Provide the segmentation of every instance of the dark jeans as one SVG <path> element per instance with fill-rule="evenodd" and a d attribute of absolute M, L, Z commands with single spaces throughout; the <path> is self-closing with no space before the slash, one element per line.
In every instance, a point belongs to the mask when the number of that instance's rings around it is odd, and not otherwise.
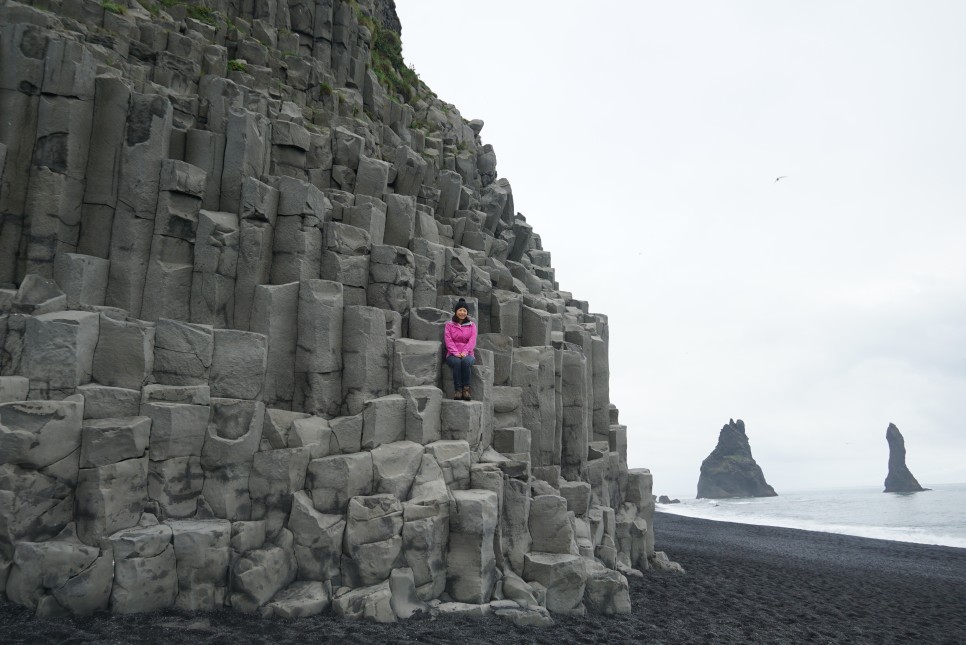
<path fill-rule="evenodd" d="M 471 368 L 475 361 L 475 357 L 471 354 L 461 358 L 453 355 L 447 355 L 445 361 L 452 368 L 453 376 L 454 386 L 457 391 L 470 385 L 471 375 Z"/>

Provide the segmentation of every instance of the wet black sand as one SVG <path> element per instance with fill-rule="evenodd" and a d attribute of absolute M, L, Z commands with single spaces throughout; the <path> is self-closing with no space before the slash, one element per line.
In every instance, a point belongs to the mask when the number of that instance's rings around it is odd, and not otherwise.
<path fill-rule="evenodd" d="M 414 620 L 394 625 L 349 622 L 330 616 L 294 621 L 264 620 L 229 612 L 194 615 L 174 612 L 128 617 L 106 616 L 37 620 L 26 610 L 8 603 L 0 603 L 0 643 L 174 643 L 194 645 L 248 643 L 626 643 L 931 643 L 966 644 L 966 549 L 918 545 L 822 533 L 698 520 L 659 513 L 656 519 L 657 546 L 686 568 L 686 575 L 652 571 L 643 579 L 631 579 L 633 614 L 623 617 L 557 618 L 555 626 L 543 630 L 516 627 L 497 618 Z"/>

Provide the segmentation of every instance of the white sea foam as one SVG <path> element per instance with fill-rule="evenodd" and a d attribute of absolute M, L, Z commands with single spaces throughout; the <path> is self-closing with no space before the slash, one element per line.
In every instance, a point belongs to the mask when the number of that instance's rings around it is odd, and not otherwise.
<path fill-rule="evenodd" d="M 934 485 L 934 490 L 913 494 L 888 494 L 872 488 L 833 489 L 781 494 L 777 497 L 710 500 L 684 500 L 679 504 L 657 506 L 659 511 L 705 519 L 809 530 L 888 540 L 966 548 L 966 484 Z"/>

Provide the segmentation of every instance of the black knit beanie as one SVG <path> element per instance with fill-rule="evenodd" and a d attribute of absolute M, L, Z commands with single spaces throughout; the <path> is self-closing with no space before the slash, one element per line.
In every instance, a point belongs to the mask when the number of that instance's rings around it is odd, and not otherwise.
<path fill-rule="evenodd" d="M 469 312 L 469 308 L 465 300 L 466 299 L 460 298 L 454 308 L 454 314 L 458 309 L 463 308 L 468 310 Z"/>

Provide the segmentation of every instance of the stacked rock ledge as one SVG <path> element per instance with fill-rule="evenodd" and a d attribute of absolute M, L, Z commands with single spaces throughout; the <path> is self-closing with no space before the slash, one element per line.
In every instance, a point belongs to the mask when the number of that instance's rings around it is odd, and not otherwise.
<path fill-rule="evenodd" d="M 498 615 L 522 625 L 547 625 L 551 613 L 629 613 L 627 574 L 640 574 L 654 560 L 650 471 L 627 469 L 626 434 L 608 397 L 608 319 L 560 288 L 539 236 L 515 208 L 510 183 L 496 174 L 496 153 L 480 141 L 481 121 L 468 121 L 385 57 L 400 29 L 391 1 L 217 0 L 195 3 L 0 0 L 0 483 L 0 594 L 43 615 L 231 608 L 266 616 L 299 617 L 325 612 L 390 622 L 418 613 Z M 453 401 L 451 376 L 442 368 L 442 328 L 458 298 L 465 298 L 480 329 L 472 404 Z"/>

